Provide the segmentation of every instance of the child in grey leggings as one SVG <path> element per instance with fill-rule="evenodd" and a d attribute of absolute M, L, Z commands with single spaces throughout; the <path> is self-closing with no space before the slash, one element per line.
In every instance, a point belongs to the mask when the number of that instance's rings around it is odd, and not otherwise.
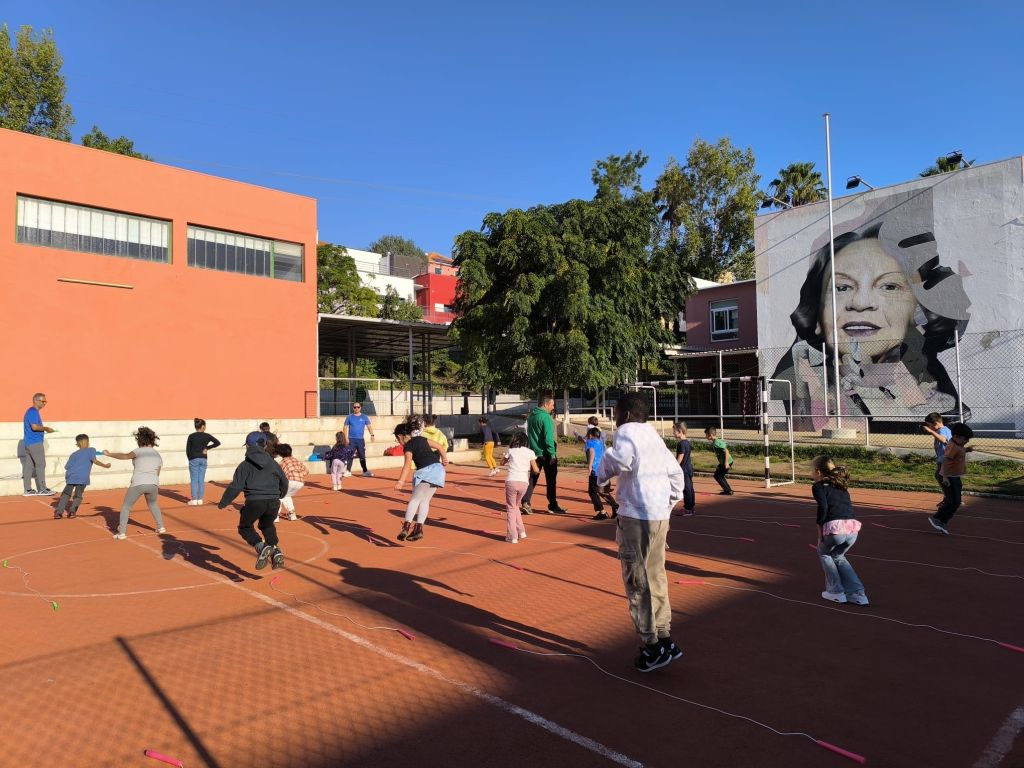
<path fill-rule="evenodd" d="M 155 448 L 159 440 L 154 431 L 147 427 L 142 426 L 133 434 L 138 446 L 135 450 L 125 453 L 104 451 L 104 455 L 116 459 L 133 461 L 133 474 L 121 509 L 118 529 L 113 538 L 124 541 L 131 508 L 140 497 L 144 496 L 155 521 L 157 534 L 162 534 L 166 532 L 158 502 L 158 493 L 159 477 L 162 466 L 162 458 Z"/>
<path fill-rule="evenodd" d="M 394 434 L 399 443 L 403 446 L 405 461 L 400 477 L 396 485 L 396 490 L 402 490 L 411 468 L 415 466 L 413 476 L 414 490 L 408 504 L 402 529 L 398 536 L 398 540 L 416 541 L 423 537 L 423 526 L 429 512 L 430 501 L 437 489 L 444 486 L 447 461 L 445 446 L 428 439 L 420 434 L 420 423 L 414 416 L 405 423 L 397 426 Z"/>

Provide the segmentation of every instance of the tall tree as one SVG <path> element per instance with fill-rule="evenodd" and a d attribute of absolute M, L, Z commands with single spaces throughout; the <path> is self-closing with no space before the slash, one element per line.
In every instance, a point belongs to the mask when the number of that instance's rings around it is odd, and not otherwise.
<path fill-rule="evenodd" d="M 423 320 L 423 311 L 419 306 L 400 297 L 396 289 L 388 284 L 384 295 L 380 297 L 380 309 L 379 316 L 383 319 L 408 321 Z"/>
<path fill-rule="evenodd" d="M 455 262 L 460 272 L 455 307 L 458 316 L 451 328 L 465 356 L 459 376 L 468 387 L 477 388 L 492 384 L 521 391 L 560 390 L 570 387 L 596 389 L 633 379 L 641 356 L 655 354 L 670 335 L 658 319 L 676 309 L 660 305 L 661 299 L 650 290 L 663 277 L 652 270 L 651 240 L 658 220 L 651 194 L 636 190 L 633 184 L 605 172 L 616 165 L 612 158 L 595 166 L 593 178 L 598 188 L 595 198 L 485 215 L 481 231 L 467 231 L 456 237 Z M 622 194 L 623 187 L 633 192 L 629 197 Z"/>
<path fill-rule="evenodd" d="M 674 157 L 670 157 L 663 172 L 656 181 L 653 193 L 667 241 L 674 246 L 679 243 L 680 229 L 683 223 L 683 207 L 692 194 L 689 188 L 689 180 L 684 170 Z"/>
<path fill-rule="evenodd" d="M 943 155 L 936 158 L 935 164 L 928 167 L 918 175 L 921 177 L 926 177 L 958 170 L 964 167 L 970 167 L 976 160 L 970 160 L 965 163 L 962 158 L 954 163 L 948 156 Z"/>
<path fill-rule="evenodd" d="M 683 234 L 676 245 L 667 245 L 679 258 L 681 271 L 690 276 L 713 280 L 729 276 L 739 279 L 754 277 L 753 246 L 754 220 L 759 200 L 758 185 L 760 178 L 754 170 L 755 160 L 751 149 L 740 150 L 726 137 L 713 144 L 697 138 L 688 153 L 686 166 L 681 169 L 671 160 L 655 186 L 663 221 L 668 213 L 668 222 Z"/>
<path fill-rule="evenodd" d="M 363 285 L 353 258 L 348 255 L 344 247 L 322 242 L 317 249 L 317 290 L 318 312 L 326 314 L 343 314 L 357 316 L 376 317 L 379 313 L 380 298 L 374 290 Z"/>
<path fill-rule="evenodd" d="M 827 191 L 820 172 L 814 170 L 814 162 L 799 162 L 790 164 L 779 171 L 779 176 L 769 184 L 767 193 L 775 207 L 785 207 L 779 201 L 793 207 L 821 201 L 827 198 Z"/>
<path fill-rule="evenodd" d="M 608 197 L 619 198 L 631 196 L 642 192 L 640 171 L 646 164 L 649 158 L 641 151 L 628 152 L 623 156 L 611 155 L 604 160 L 597 161 L 592 171 L 592 180 L 596 188 L 598 198 Z"/>
<path fill-rule="evenodd" d="M 80 142 L 85 146 L 145 160 L 153 160 L 150 156 L 135 150 L 133 141 L 124 136 L 117 137 L 112 139 L 100 130 L 98 126 L 94 125 L 89 133 L 85 134 Z"/>
<path fill-rule="evenodd" d="M 13 47 L 7 23 L 0 26 L 0 127 L 65 141 L 71 141 L 70 129 L 74 122 L 71 107 L 65 103 L 66 83 L 61 71 L 63 60 L 53 38 L 52 30 L 45 29 L 35 38 L 31 26 L 22 26 L 16 34 Z"/>
<path fill-rule="evenodd" d="M 414 276 L 422 272 L 428 261 L 426 253 L 411 240 L 397 235 L 384 235 L 368 246 L 368 250 L 378 253 L 392 255 L 395 273 L 400 276 Z"/>

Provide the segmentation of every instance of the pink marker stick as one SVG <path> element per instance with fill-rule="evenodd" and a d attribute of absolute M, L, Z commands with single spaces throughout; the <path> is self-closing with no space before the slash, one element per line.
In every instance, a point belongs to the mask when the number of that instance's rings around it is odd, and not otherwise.
<path fill-rule="evenodd" d="M 499 638 L 489 638 L 489 642 L 494 645 L 514 650 L 518 650 L 517 646 L 507 641 L 503 640 Z"/>
<path fill-rule="evenodd" d="M 271 578 L 269 584 L 274 585 L 279 581 L 281 577 L 279 576 L 275 576 Z"/>
<path fill-rule="evenodd" d="M 815 742 L 820 746 L 825 749 L 833 752 L 849 759 L 861 765 L 868 763 L 866 757 L 857 754 L 849 751 L 825 741 L 816 738 Z"/>
<path fill-rule="evenodd" d="M 184 768 L 182 761 L 167 756 L 153 750 L 145 750 L 144 755 L 152 759 L 180 768 Z"/>
<path fill-rule="evenodd" d="M 403 629 L 399 628 L 397 632 L 409 640 L 415 640 L 415 636 L 409 632 Z"/>
<path fill-rule="evenodd" d="M 1014 645 L 1002 642 L 998 642 L 998 645 L 1015 652 L 1024 653 L 1024 648 Z"/>

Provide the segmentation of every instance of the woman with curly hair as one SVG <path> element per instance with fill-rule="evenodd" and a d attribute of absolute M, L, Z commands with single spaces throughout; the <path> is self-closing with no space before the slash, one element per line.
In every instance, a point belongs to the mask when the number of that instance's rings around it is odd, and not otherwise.
<path fill-rule="evenodd" d="M 162 534 L 166 532 L 158 502 L 159 477 L 162 466 L 162 458 L 156 449 L 159 439 L 153 430 L 141 425 L 133 435 L 137 443 L 138 447 L 132 451 L 124 453 L 104 451 L 105 456 L 121 460 L 133 460 L 133 474 L 120 511 L 119 526 L 113 538 L 117 540 L 124 540 L 131 509 L 140 496 L 144 496 L 155 521 L 157 534 Z"/>

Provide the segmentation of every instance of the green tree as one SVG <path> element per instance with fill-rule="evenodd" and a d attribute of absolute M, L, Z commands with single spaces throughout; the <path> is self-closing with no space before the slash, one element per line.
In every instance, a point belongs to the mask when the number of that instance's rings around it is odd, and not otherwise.
<path fill-rule="evenodd" d="M 70 129 L 74 122 L 71 107 L 65 103 L 66 83 L 61 71 L 63 60 L 53 38 L 52 30 L 45 29 L 35 38 L 31 26 L 22 26 L 16 34 L 13 47 L 7 23 L 0 27 L 0 127 L 64 141 L 71 141 Z"/>
<path fill-rule="evenodd" d="M 784 168 L 780 169 L 778 177 L 771 182 L 768 187 L 767 196 L 773 198 L 772 202 L 774 206 L 780 208 L 785 207 L 776 201 L 781 201 L 791 207 L 795 207 L 827 199 L 827 191 L 822 179 L 820 172 L 814 170 L 814 162 L 800 162 L 790 164 Z"/>
<path fill-rule="evenodd" d="M 607 197 L 618 198 L 631 196 L 642 192 L 640 171 L 646 164 L 649 158 L 641 151 L 628 152 L 623 156 L 611 155 L 604 160 L 597 161 L 592 171 L 592 181 L 597 189 L 597 198 L 603 198 Z"/>
<path fill-rule="evenodd" d="M 326 314 L 340 314 L 369 317 L 376 317 L 379 313 L 380 298 L 373 289 L 363 285 L 353 258 L 348 255 L 345 247 L 322 242 L 317 249 L 317 290 L 318 312 Z"/>
<path fill-rule="evenodd" d="M 423 311 L 418 305 L 401 298 L 397 292 L 392 286 L 388 285 L 384 295 L 380 297 L 380 309 L 379 316 L 383 319 L 405 321 L 415 321 L 423 319 Z"/>
<path fill-rule="evenodd" d="M 425 252 L 411 240 L 397 235 L 384 235 L 368 246 L 368 250 L 382 254 L 391 254 L 393 262 L 395 274 L 402 276 L 414 276 L 421 273 L 428 263 L 428 258 Z"/>
<path fill-rule="evenodd" d="M 665 244 L 680 260 L 680 271 L 693 277 L 714 280 L 730 275 L 737 279 L 754 277 L 753 241 L 754 220 L 760 197 L 758 190 L 759 177 L 754 170 L 755 162 L 752 150 L 736 148 L 726 136 L 714 144 L 696 138 L 688 153 L 686 166 L 680 169 L 672 159 L 654 187 L 662 220 L 677 234 L 678 242 Z"/>
<path fill-rule="evenodd" d="M 965 161 L 962 159 L 953 163 L 948 156 L 943 155 L 936 158 L 935 164 L 928 167 L 918 175 L 921 177 L 926 177 L 949 172 L 972 166 L 975 160 Z"/>
<path fill-rule="evenodd" d="M 658 216 L 651 194 L 638 190 L 630 177 L 618 175 L 618 157 L 597 163 L 592 177 L 597 187 L 596 198 L 486 214 L 480 231 L 467 231 L 456 237 L 455 260 L 459 275 L 452 332 L 464 354 L 459 378 L 472 390 L 492 385 L 520 391 L 559 390 L 570 388 L 598 389 L 633 379 L 641 355 L 656 356 L 670 335 L 658 318 L 674 312 L 651 287 L 664 277 L 654 272 L 651 244 Z"/>
<path fill-rule="evenodd" d="M 141 159 L 152 160 L 150 156 L 135 150 L 133 141 L 124 136 L 112 139 L 100 130 L 98 126 L 94 125 L 89 133 L 83 136 L 81 142 L 84 146 Z"/>

